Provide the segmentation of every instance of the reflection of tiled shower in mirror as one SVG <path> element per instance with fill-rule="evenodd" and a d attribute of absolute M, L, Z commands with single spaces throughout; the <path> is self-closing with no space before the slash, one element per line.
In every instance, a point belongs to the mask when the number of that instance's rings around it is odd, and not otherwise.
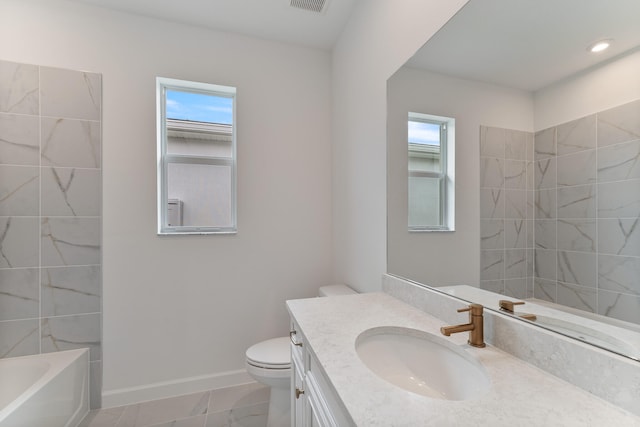
<path fill-rule="evenodd" d="M 92 406 L 100 406 L 101 371 L 101 135 L 101 74 L 90 73 L 0 61 L 0 358 L 63 350 L 80 347 L 90 347 Z"/>
<path fill-rule="evenodd" d="M 533 282 L 533 200 L 532 182 L 533 133 L 488 127 L 480 127 L 480 153 L 481 175 L 480 179 L 481 221 L 481 288 L 522 299 L 530 295 Z"/>
<path fill-rule="evenodd" d="M 534 265 L 527 270 L 534 279 L 529 279 L 526 296 L 548 301 L 640 324 L 640 100 L 537 132 L 535 136 L 535 147 L 528 168 L 527 182 L 529 207 L 527 211 L 528 232 L 533 234 L 533 252 L 528 258 Z M 509 181 L 514 172 L 509 156 L 499 157 L 501 136 L 513 131 L 483 127 L 481 149 L 481 188 L 482 212 L 481 229 L 482 243 L 481 276 L 483 288 L 522 298 L 510 285 L 510 262 L 518 257 L 506 239 L 508 216 L 498 216 L 509 209 Z"/>

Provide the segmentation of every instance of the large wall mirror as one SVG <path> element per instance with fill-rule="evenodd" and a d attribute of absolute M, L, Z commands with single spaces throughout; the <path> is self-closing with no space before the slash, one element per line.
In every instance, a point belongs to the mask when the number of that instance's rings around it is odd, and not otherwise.
<path fill-rule="evenodd" d="M 635 0 L 471 0 L 388 80 L 387 161 L 388 273 L 500 311 L 640 361 L 640 24 L 640 2 Z M 408 121 L 409 113 L 455 119 L 455 232 L 415 232 L 410 226 L 411 177 Z M 591 52 L 591 47 L 601 40 L 611 43 L 607 50 Z M 501 299 L 522 304 L 500 303 Z"/>

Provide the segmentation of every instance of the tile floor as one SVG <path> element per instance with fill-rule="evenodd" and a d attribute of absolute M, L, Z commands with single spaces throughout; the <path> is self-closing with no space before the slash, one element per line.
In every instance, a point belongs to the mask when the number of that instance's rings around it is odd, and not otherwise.
<path fill-rule="evenodd" d="M 255 383 L 246 385 L 197 393 L 171 398 L 152 401 L 126 406 L 95 410 L 90 412 L 79 427 L 266 427 L 269 396 L 269 388 L 259 384 Z"/>

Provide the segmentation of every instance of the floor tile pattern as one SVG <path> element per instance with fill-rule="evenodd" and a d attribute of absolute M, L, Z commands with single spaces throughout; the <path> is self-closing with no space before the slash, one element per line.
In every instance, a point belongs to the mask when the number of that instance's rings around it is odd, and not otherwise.
<path fill-rule="evenodd" d="M 94 410 L 90 412 L 79 427 L 266 427 L 269 396 L 269 388 L 257 383 L 197 393 L 152 401 L 126 406 Z"/>

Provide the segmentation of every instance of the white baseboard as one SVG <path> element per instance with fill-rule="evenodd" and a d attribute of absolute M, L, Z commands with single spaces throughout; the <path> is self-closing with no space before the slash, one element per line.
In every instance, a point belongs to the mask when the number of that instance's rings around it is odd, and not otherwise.
<path fill-rule="evenodd" d="M 242 370 L 232 371 L 209 375 L 185 378 L 171 381 L 161 382 L 141 386 L 104 391 L 102 394 L 102 407 L 107 408 L 134 404 L 147 401 L 178 396 L 181 395 L 247 384 L 256 382 L 244 369 Z"/>

